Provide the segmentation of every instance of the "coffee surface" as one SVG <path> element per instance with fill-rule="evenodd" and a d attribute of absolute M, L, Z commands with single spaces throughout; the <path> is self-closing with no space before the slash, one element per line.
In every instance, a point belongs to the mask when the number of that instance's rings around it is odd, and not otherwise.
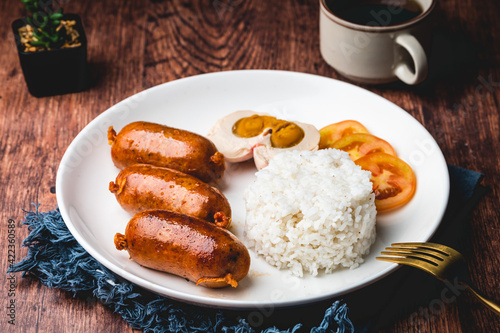
<path fill-rule="evenodd" d="M 337 16 L 347 21 L 357 24 L 371 26 L 388 26 L 397 25 L 408 21 L 420 15 L 423 11 L 420 5 L 413 0 L 327 0 L 325 2 L 328 8 Z"/>

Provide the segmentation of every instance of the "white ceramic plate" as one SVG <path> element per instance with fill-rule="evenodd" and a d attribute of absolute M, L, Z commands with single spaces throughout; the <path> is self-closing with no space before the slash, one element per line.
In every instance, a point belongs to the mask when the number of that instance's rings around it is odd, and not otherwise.
<path fill-rule="evenodd" d="M 201 305 L 233 308 L 281 307 L 316 301 L 343 294 L 371 283 L 393 271 L 397 266 L 374 259 L 389 243 L 405 241 L 426 241 L 433 235 L 443 216 L 449 196 L 449 175 L 443 155 L 435 141 L 422 125 L 402 109 L 379 96 L 358 87 L 328 78 L 307 74 L 278 71 L 252 70 L 214 73 L 185 78 L 157 86 L 132 96 L 105 111 L 81 131 L 68 148 L 59 166 L 56 190 L 60 211 L 69 229 L 80 244 L 96 259 L 118 275 L 143 287 L 169 297 Z M 112 163 L 106 135 L 108 127 L 112 124 L 117 131 L 130 122 L 141 120 L 161 123 L 205 135 L 216 120 L 236 110 L 251 110 L 269 113 L 280 118 L 310 123 L 319 128 L 341 120 L 354 119 L 364 124 L 370 132 L 390 142 L 400 156 L 413 167 L 417 178 L 417 191 L 410 203 L 399 210 L 377 217 L 377 239 L 364 263 L 357 270 L 341 269 L 332 274 L 301 278 L 293 277 L 288 271 L 275 269 L 251 251 L 252 261 L 249 274 L 236 288 L 212 289 L 198 287 L 182 278 L 144 268 L 129 259 L 126 251 L 117 251 L 112 241 L 116 232 L 123 233 L 130 216 L 122 210 L 108 189 L 109 182 L 114 180 L 119 171 Z M 233 209 L 232 232 L 244 241 L 243 232 L 245 217 L 243 191 L 254 177 L 255 169 L 251 161 L 243 164 L 228 165 L 221 186 Z"/>

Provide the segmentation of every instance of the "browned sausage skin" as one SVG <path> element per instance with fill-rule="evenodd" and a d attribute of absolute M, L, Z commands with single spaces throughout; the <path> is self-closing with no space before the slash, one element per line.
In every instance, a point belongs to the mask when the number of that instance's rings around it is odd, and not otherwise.
<path fill-rule="evenodd" d="M 225 169 L 224 156 L 218 152 L 214 144 L 206 138 L 191 132 L 154 123 L 140 121 L 128 124 L 117 134 L 112 125 L 108 130 L 108 141 L 111 146 L 111 155 L 115 166 L 121 169 L 133 164 L 142 163 L 175 169 L 198 178 L 207 183 L 217 184 L 220 180 Z"/>
<path fill-rule="evenodd" d="M 183 277 L 200 285 L 211 288 L 221 288 L 229 285 L 236 287 L 239 281 L 247 275 L 250 267 L 250 257 L 247 249 L 233 234 L 226 230 L 204 220 L 165 210 L 146 210 L 136 214 L 128 223 L 124 235 L 117 233 L 114 239 L 115 246 L 119 250 L 127 250 L 131 258 L 143 266 Z"/>
<path fill-rule="evenodd" d="M 172 169 L 144 164 L 136 164 L 124 168 L 118 175 L 115 182 L 110 182 L 109 189 L 115 196 L 120 205 L 128 212 L 132 214 L 148 209 L 164 209 L 200 218 L 215 223 L 221 227 L 228 227 L 231 221 L 231 209 L 227 198 L 216 188 L 194 177 Z"/>

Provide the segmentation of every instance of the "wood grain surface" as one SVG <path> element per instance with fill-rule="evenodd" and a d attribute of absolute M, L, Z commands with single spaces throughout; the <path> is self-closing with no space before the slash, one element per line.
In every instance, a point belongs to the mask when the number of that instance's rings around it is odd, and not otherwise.
<path fill-rule="evenodd" d="M 196 74 L 241 69 L 276 69 L 312 73 L 349 82 L 327 65 L 320 55 L 318 28 L 319 0 L 148 0 L 138 1 L 108 0 L 66 1 L 65 12 L 81 14 L 88 39 L 88 56 L 94 81 L 93 86 L 85 92 L 37 99 L 28 93 L 20 66 L 10 23 L 25 14 L 20 1 L 1 0 L 0 5 L 0 240 L 1 268 L 4 273 L 8 268 L 7 239 L 9 218 L 16 222 L 16 262 L 24 257 L 27 250 L 20 245 L 29 232 L 22 224 L 25 210 L 31 210 L 33 203 L 40 203 L 39 209 L 44 211 L 56 208 L 55 183 L 58 164 L 70 142 L 91 120 L 119 101 L 152 86 Z M 429 78 L 423 84 L 412 87 L 397 83 L 380 86 L 361 86 L 397 104 L 421 122 L 438 142 L 448 163 L 484 173 L 483 183 L 490 190 L 466 221 L 468 226 L 467 257 L 472 279 L 481 291 L 500 302 L 500 230 L 499 226 L 500 198 L 499 112 L 500 96 L 500 5 L 499 1 L 439 0 Z M 6 314 L 9 286 L 6 274 L 0 274 L 0 332 L 133 332 L 120 316 L 91 298 L 74 298 L 72 294 L 43 286 L 38 280 L 18 277 L 16 288 L 16 326 L 9 325 Z M 395 318 L 384 326 L 379 332 L 499 332 L 500 319 L 466 292 L 432 316 L 421 316 L 417 325 L 408 317 Z"/>

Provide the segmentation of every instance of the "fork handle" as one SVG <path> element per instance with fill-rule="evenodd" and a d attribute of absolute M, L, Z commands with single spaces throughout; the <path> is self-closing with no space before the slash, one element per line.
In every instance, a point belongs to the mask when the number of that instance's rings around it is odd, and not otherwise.
<path fill-rule="evenodd" d="M 498 315 L 500 315 L 500 306 L 491 300 L 483 296 L 481 293 L 471 286 L 465 283 L 464 283 L 467 288 L 483 303 L 488 307 L 494 312 Z"/>

